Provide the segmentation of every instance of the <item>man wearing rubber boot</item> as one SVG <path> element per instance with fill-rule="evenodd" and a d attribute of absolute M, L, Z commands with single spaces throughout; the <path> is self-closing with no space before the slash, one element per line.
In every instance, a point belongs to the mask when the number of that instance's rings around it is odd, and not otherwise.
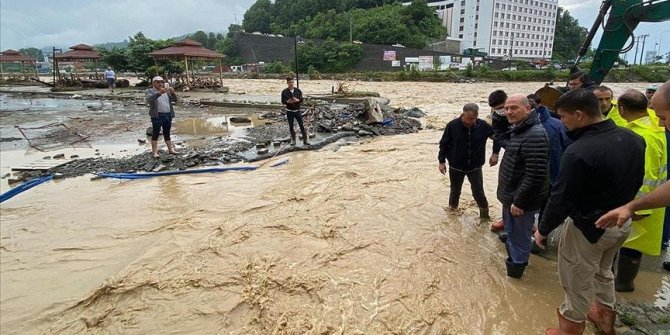
<path fill-rule="evenodd" d="M 531 239 L 535 218 L 549 190 L 549 143 L 545 129 L 540 123 L 537 112 L 532 110 L 528 98 L 523 94 L 516 94 L 509 97 L 505 103 L 505 115 L 512 126 L 510 139 L 501 163 L 498 180 L 497 197 L 502 204 L 504 225 L 508 236 L 506 244 L 508 252 L 508 257 L 506 261 L 508 276 L 515 278 L 521 277 L 527 265 L 531 250 Z"/>
<path fill-rule="evenodd" d="M 612 120 L 603 120 L 597 96 L 588 90 L 576 89 L 568 92 L 559 98 L 555 105 L 561 120 L 568 130 L 568 135 L 574 142 L 564 151 L 556 185 L 552 191 L 535 236 L 536 242 L 540 243 L 567 218 L 560 239 L 558 253 L 558 269 L 560 282 L 565 292 L 565 299 L 558 309 L 559 328 L 548 328 L 546 334 L 582 334 L 587 316 L 603 334 L 614 334 L 615 307 L 614 280 L 612 265 L 615 255 L 630 233 L 630 220 L 619 228 L 599 229 L 594 223 L 604 213 L 633 199 L 642 184 L 644 173 L 645 142 L 642 138 L 630 130 L 616 126 Z M 595 303 L 591 303 L 595 294 Z"/>
<path fill-rule="evenodd" d="M 489 160 L 489 165 L 492 166 L 498 165 L 500 149 L 505 147 L 509 141 L 509 130 L 510 126 L 509 122 L 505 116 L 504 110 L 505 102 L 507 99 L 507 95 L 502 89 L 491 92 L 488 98 L 488 103 L 491 108 L 491 124 L 494 132 L 493 145 L 493 153 Z M 502 220 L 492 223 L 490 229 L 494 232 L 498 232 L 504 230 L 504 221 Z"/>
<path fill-rule="evenodd" d="M 478 104 L 470 103 L 464 106 L 460 117 L 449 122 L 446 127 L 440 141 L 438 158 L 440 174 L 447 174 L 446 160 L 449 162 L 449 172 L 450 188 L 449 207 L 457 210 L 464 178 L 467 176 L 475 200 L 480 210 L 480 219 L 489 219 L 489 205 L 484 190 L 482 168 L 485 162 L 485 149 L 488 138 L 493 137 L 493 130 L 489 124 L 478 118 Z"/>
<path fill-rule="evenodd" d="M 291 76 L 286 78 L 288 87 L 281 92 L 281 103 L 286 106 L 286 113 L 291 139 L 291 146 L 296 146 L 296 134 L 294 128 L 294 120 L 297 121 L 299 127 L 303 138 L 303 145 L 309 145 L 308 138 L 304 125 L 302 115 L 300 109 L 300 105 L 304 100 L 301 90 L 294 86 L 294 80 Z"/>
<path fill-rule="evenodd" d="M 637 197 L 642 196 L 652 191 L 667 180 L 667 147 L 665 129 L 658 125 L 656 118 L 651 118 L 647 111 L 648 103 L 646 96 L 637 90 L 629 90 L 618 98 L 620 114 L 628 123 L 624 126 L 644 138 L 646 143 L 645 158 L 645 174 L 642 186 L 638 192 Z M 630 292 L 635 290 L 634 282 L 639 270 L 642 255 L 657 256 L 661 254 L 662 237 L 665 212 L 664 207 L 636 212 L 632 219 L 631 230 L 634 237 L 625 242 L 619 253 L 616 269 L 615 288 L 616 292 Z"/>

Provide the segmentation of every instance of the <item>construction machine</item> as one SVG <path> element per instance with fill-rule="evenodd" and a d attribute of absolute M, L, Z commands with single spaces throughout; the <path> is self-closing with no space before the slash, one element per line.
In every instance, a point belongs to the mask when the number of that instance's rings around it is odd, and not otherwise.
<path fill-rule="evenodd" d="M 578 53 L 572 68 L 576 69 L 582 58 L 587 52 L 596 33 L 602 26 L 603 32 L 594 56 L 588 75 L 593 84 L 600 85 L 614 64 L 620 54 L 632 49 L 636 41 L 636 37 L 633 32 L 640 22 L 658 22 L 670 20 L 670 0 L 603 0 L 598 15 Z M 544 104 L 552 106 L 561 94 L 560 91 L 547 85 L 535 93 L 541 96 Z"/>

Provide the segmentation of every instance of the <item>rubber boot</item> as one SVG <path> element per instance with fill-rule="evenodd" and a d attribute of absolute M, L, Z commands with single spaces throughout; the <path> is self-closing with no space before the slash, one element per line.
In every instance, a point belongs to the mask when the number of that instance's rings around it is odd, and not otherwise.
<path fill-rule="evenodd" d="M 506 261 L 507 272 L 507 276 L 518 279 L 521 278 L 524 272 L 527 265 L 527 263 L 521 264 L 516 264 L 512 263 L 511 258 L 507 258 Z"/>
<path fill-rule="evenodd" d="M 153 158 L 157 158 L 159 157 L 158 152 L 158 141 L 155 141 L 151 140 L 151 144 L 152 156 Z"/>
<path fill-rule="evenodd" d="M 480 207 L 479 210 L 480 215 L 480 219 L 488 219 L 490 218 L 489 213 L 489 208 L 487 207 Z"/>
<path fill-rule="evenodd" d="M 596 330 L 596 334 L 603 335 L 614 335 L 616 334 L 614 326 L 616 319 L 616 312 L 605 305 L 601 303 L 596 301 L 590 307 L 587 316 L 589 321 L 593 323 Z"/>
<path fill-rule="evenodd" d="M 294 134 L 291 135 L 291 140 L 290 144 L 291 146 L 295 146 L 296 144 L 296 135 Z"/>
<path fill-rule="evenodd" d="M 178 153 L 175 149 L 174 145 L 173 145 L 172 141 L 165 141 L 168 149 L 168 153 L 171 154 L 178 154 Z"/>
<path fill-rule="evenodd" d="M 583 334 L 585 327 L 585 322 L 579 322 L 579 323 L 571 321 L 563 317 L 557 309 L 557 313 L 559 322 L 559 328 L 549 328 L 544 332 L 548 335 L 579 335 Z"/>
<path fill-rule="evenodd" d="M 305 131 L 302 131 L 303 145 L 307 146 L 310 145 L 309 140 L 308 142 L 308 137 Z"/>
<path fill-rule="evenodd" d="M 640 264 L 641 259 L 638 259 L 630 257 L 619 252 L 617 266 L 617 272 L 615 280 L 615 290 L 618 292 L 631 292 L 635 290 L 634 281 L 639 270 Z"/>
<path fill-rule="evenodd" d="M 504 229 L 504 223 L 503 219 L 498 221 L 491 224 L 490 229 L 492 232 L 496 232 L 500 231 Z"/>

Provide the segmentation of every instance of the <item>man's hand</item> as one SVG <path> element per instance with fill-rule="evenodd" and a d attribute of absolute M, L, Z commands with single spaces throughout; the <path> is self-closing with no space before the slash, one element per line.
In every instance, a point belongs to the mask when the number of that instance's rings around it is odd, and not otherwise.
<path fill-rule="evenodd" d="M 619 228 L 623 226 L 627 220 L 631 218 L 634 214 L 630 207 L 625 205 L 610 211 L 599 218 L 595 224 L 597 228 L 604 229 L 611 227 L 618 226 Z"/>
<path fill-rule="evenodd" d="M 439 170 L 441 174 L 445 175 L 446 173 L 446 164 L 444 163 L 439 163 Z"/>
<path fill-rule="evenodd" d="M 545 246 L 546 242 L 545 241 L 546 237 L 541 235 L 539 231 L 540 230 L 536 230 L 534 234 L 534 242 L 541 250 L 545 250 L 546 247 Z"/>
<path fill-rule="evenodd" d="M 497 165 L 498 161 L 498 154 L 495 154 L 495 153 L 490 156 L 489 163 L 491 167 Z"/>
<path fill-rule="evenodd" d="M 524 210 L 520 208 L 515 206 L 513 203 L 510 208 L 510 212 L 512 216 L 521 216 L 524 214 Z"/>

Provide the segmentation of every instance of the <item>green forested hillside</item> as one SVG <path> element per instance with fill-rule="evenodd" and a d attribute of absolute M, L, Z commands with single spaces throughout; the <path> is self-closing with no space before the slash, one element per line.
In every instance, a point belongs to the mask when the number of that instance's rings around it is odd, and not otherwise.
<path fill-rule="evenodd" d="M 349 41 L 351 32 L 352 39 L 368 43 L 385 44 L 399 43 L 409 47 L 423 48 L 429 40 L 446 37 L 446 30 L 442 28 L 434 10 L 428 7 L 425 0 L 414 1 L 410 6 L 402 6 L 399 2 L 386 0 L 277 0 L 273 3 L 268 0 L 257 0 L 244 15 L 243 28 L 248 32 L 257 32 L 290 36 L 300 35 L 306 38 L 323 39 L 331 38 L 337 41 Z"/>

